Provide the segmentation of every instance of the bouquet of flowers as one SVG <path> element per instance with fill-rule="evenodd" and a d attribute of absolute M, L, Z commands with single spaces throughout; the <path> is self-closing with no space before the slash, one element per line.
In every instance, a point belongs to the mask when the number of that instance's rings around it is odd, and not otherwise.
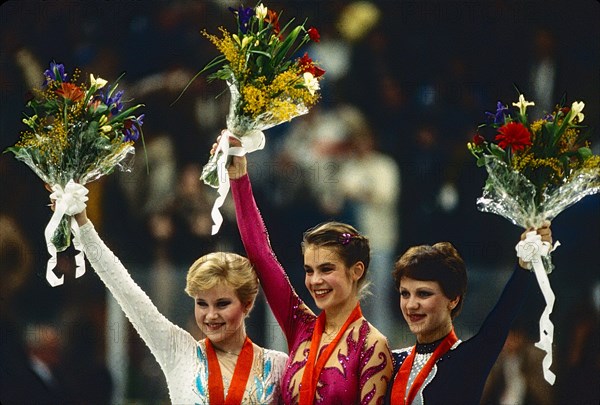
<path fill-rule="evenodd" d="M 315 27 L 305 28 L 305 23 L 294 26 L 293 19 L 281 27 L 279 14 L 260 3 L 255 7 L 228 8 L 236 18 L 237 30 L 232 34 L 221 26 L 221 38 L 203 31 L 203 35 L 213 43 L 221 54 L 205 66 L 192 80 L 205 71 L 214 70 L 208 80 L 219 79 L 226 82 L 231 95 L 229 112 L 226 118 L 227 136 L 223 136 L 217 150 L 203 169 L 201 178 L 206 184 L 219 189 L 219 196 L 213 210 L 213 235 L 219 230 L 222 219 L 218 210 L 230 188 L 225 168 L 228 155 L 249 153 L 263 148 L 265 140 L 262 131 L 306 113 L 319 99 L 319 81 L 325 72 L 305 53 L 301 58 L 293 57 L 309 41 L 319 42 L 320 36 Z M 241 148 L 228 149 L 229 136 L 241 141 Z"/>
<path fill-rule="evenodd" d="M 557 105 L 553 112 L 538 119 L 530 120 L 527 114 L 527 107 L 535 104 L 520 94 L 518 102 L 512 103 L 516 111 L 498 101 L 496 113 L 487 112 L 488 122 L 479 128 L 491 128 L 496 131 L 494 143 L 478 132 L 468 144 L 468 149 L 477 159 L 478 166 L 487 168 L 488 177 L 481 196 L 477 201 L 479 210 L 497 214 L 524 228 L 537 228 L 586 196 L 600 192 L 600 156 L 592 154 L 588 140 L 581 123 L 584 119 L 584 102 L 573 102 L 571 106 Z M 525 249 L 529 249 L 529 258 L 547 303 L 540 325 L 540 341 L 537 346 L 547 351 L 544 373 L 547 380 L 553 384 L 554 376 L 548 369 L 551 363 L 552 325 L 549 319 L 554 299 L 547 275 L 552 269 L 550 254 L 553 248 L 537 244 L 532 234 L 521 244 L 517 246 L 520 258 Z"/>
<path fill-rule="evenodd" d="M 557 106 L 553 112 L 540 119 L 530 121 L 526 112 L 527 107 L 535 104 L 520 96 L 518 102 L 512 104 L 518 108 L 515 112 L 499 102 L 495 113 L 486 113 L 490 122 L 479 127 L 491 127 L 496 130 L 495 143 L 487 140 L 481 133 L 477 133 L 467 147 L 477 159 L 477 165 L 486 167 L 489 175 L 482 196 L 477 202 L 480 210 L 500 215 L 525 228 L 541 226 L 544 220 L 551 220 L 562 211 L 586 196 L 600 191 L 600 156 L 592 154 L 586 135 L 582 131 L 584 102 L 573 102 L 571 107 Z"/>
<path fill-rule="evenodd" d="M 142 104 L 124 108 L 123 91 L 117 91 L 117 83 L 110 85 L 103 79 L 90 74 L 89 83 L 77 83 L 80 73 L 76 68 L 70 80 L 63 65 L 53 62 L 44 73 L 45 80 L 41 88 L 34 90 L 34 98 L 27 103 L 30 110 L 23 120 L 29 129 L 22 132 L 20 139 L 15 145 L 6 149 L 30 167 L 53 191 L 53 197 L 64 197 L 70 194 L 87 193 L 81 186 L 111 172 L 117 167 L 126 170 L 130 168 L 134 151 L 133 143 L 140 137 L 144 114 L 135 117 L 134 113 Z M 48 265 L 47 278 L 52 286 L 62 284 L 64 276 L 57 278 L 51 270 L 56 261 L 56 253 L 64 250 L 71 244 L 71 231 L 77 232 L 75 220 L 67 213 L 68 209 L 58 203 L 45 233 L 51 258 Z M 85 271 L 83 256 L 77 255 L 77 278 Z"/>

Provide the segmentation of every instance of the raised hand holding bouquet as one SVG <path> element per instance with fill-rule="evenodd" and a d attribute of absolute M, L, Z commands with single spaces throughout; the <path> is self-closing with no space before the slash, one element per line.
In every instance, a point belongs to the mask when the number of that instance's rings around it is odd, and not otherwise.
<path fill-rule="evenodd" d="M 22 121 L 30 128 L 22 132 L 20 140 L 13 146 L 5 149 L 30 167 L 52 190 L 51 199 L 56 200 L 54 213 L 45 230 L 45 235 L 50 258 L 47 265 L 46 278 L 52 287 L 64 283 L 64 275 L 57 277 L 53 270 L 56 264 L 57 254 L 70 246 L 72 231 L 74 247 L 78 250 L 77 225 L 73 216 L 87 199 L 87 190 L 83 185 L 111 172 L 117 167 L 129 171 L 132 160 L 125 158 L 133 156 L 135 150 L 133 144 L 140 136 L 144 115 L 135 116 L 134 112 L 143 105 L 141 103 L 124 109 L 123 91 L 116 91 L 117 84 L 111 85 L 105 80 L 90 74 L 89 83 L 77 83 L 80 73 L 77 69 L 69 80 L 63 65 L 52 62 L 49 69 L 44 72 L 45 81 L 41 89 L 34 89 L 34 98 L 26 104 L 31 110 Z M 85 271 L 84 257 L 81 251 L 76 257 L 76 277 L 80 277 Z"/>
<path fill-rule="evenodd" d="M 194 78 L 205 71 L 216 70 L 208 79 L 220 79 L 226 82 L 231 95 L 229 112 L 226 118 L 226 129 L 215 152 L 203 169 L 201 179 L 207 184 L 218 189 L 218 197 L 212 211 L 213 224 L 212 234 L 217 234 L 223 219 L 219 211 L 229 190 L 229 182 L 226 169 L 228 156 L 248 153 L 264 148 L 265 139 L 262 131 L 306 113 L 319 99 L 319 81 L 325 72 L 306 54 L 298 59 L 293 56 L 309 41 L 319 42 L 320 35 L 315 28 L 305 28 L 304 24 L 293 26 L 293 19 L 284 26 L 280 27 L 280 16 L 260 3 L 254 8 L 249 7 L 229 8 L 236 20 L 237 32 L 232 34 L 221 26 L 221 37 L 202 32 L 217 48 L 221 54 L 203 68 Z M 241 147 L 229 148 L 229 137 L 237 138 L 241 143 Z"/>
<path fill-rule="evenodd" d="M 538 228 L 564 210 L 584 197 L 600 192 L 600 156 L 592 154 L 589 143 L 580 125 L 584 118 L 584 102 L 573 102 L 570 107 L 558 105 L 553 112 L 534 120 L 529 120 L 526 107 L 535 105 L 521 94 L 518 101 L 511 104 L 517 109 L 511 109 L 499 102 L 495 113 L 486 113 L 490 122 L 481 126 L 496 129 L 495 142 L 489 141 L 479 132 L 467 146 L 476 159 L 478 166 L 487 168 L 488 176 L 482 195 L 477 201 L 478 210 L 497 214 L 524 228 Z M 550 252 L 556 248 L 539 242 L 533 231 L 528 238 L 517 245 L 517 254 L 522 260 L 531 263 L 546 302 L 546 307 L 540 319 L 540 341 L 535 345 L 547 353 L 543 361 L 545 379 L 553 385 L 556 376 L 549 369 L 552 362 L 553 325 L 549 318 L 554 304 L 554 294 L 550 286 L 547 274 L 552 271 Z"/>

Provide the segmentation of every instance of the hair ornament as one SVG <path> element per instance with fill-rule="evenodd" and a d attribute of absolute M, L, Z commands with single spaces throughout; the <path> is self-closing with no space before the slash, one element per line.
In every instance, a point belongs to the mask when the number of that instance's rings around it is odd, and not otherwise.
<path fill-rule="evenodd" d="M 350 243 L 350 242 L 355 235 L 348 233 L 342 233 L 339 237 L 338 239 L 341 244 L 345 246 Z"/>

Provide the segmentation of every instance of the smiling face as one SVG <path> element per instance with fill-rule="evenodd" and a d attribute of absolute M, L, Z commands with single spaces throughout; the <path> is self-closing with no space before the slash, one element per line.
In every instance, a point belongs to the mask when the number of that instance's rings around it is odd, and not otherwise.
<path fill-rule="evenodd" d="M 335 310 L 340 311 L 346 311 L 348 307 L 355 307 L 357 299 L 357 283 L 364 271 L 360 262 L 349 268 L 345 265 L 338 253 L 332 248 L 323 246 L 307 245 L 304 252 L 305 285 L 315 301 L 318 308 L 327 311 Z"/>
<path fill-rule="evenodd" d="M 243 344 L 245 337 L 244 319 L 251 307 L 252 303 L 245 304 L 240 301 L 235 292 L 234 288 L 225 283 L 218 283 L 213 287 L 205 291 L 198 292 L 195 297 L 195 316 L 197 324 L 201 330 L 211 341 L 216 346 L 223 350 L 230 351 L 237 351 Z"/>
<path fill-rule="evenodd" d="M 443 292 L 439 282 L 435 281 L 421 281 L 406 277 L 402 277 L 400 283 L 400 307 L 403 315 L 410 329 L 416 335 L 418 343 L 429 343 L 439 339 L 447 335 L 452 330 L 452 322 L 451 311 L 458 305 L 459 298 L 449 299 Z"/>

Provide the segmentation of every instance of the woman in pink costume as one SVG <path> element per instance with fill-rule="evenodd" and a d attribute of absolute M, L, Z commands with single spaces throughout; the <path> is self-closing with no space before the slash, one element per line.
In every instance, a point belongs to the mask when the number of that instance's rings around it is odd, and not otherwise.
<path fill-rule="evenodd" d="M 246 168 L 246 157 L 234 157 L 228 170 L 236 209 L 238 227 L 249 259 L 255 267 L 270 306 L 287 339 L 289 351 L 287 366 L 281 381 L 282 398 L 286 404 L 378 404 L 383 402 L 393 368 L 391 355 L 386 338 L 363 317 L 360 309 L 359 296 L 366 283 L 366 277 L 370 256 L 368 240 L 349 225 L 333 222 L 322 224 L 305 232 L 302 244 L 305 273 L 305 284 L 322 314 L 316 316 L 295 292 L 284 270 L 272 251 L 265 226 L 255 202 Z"/>

